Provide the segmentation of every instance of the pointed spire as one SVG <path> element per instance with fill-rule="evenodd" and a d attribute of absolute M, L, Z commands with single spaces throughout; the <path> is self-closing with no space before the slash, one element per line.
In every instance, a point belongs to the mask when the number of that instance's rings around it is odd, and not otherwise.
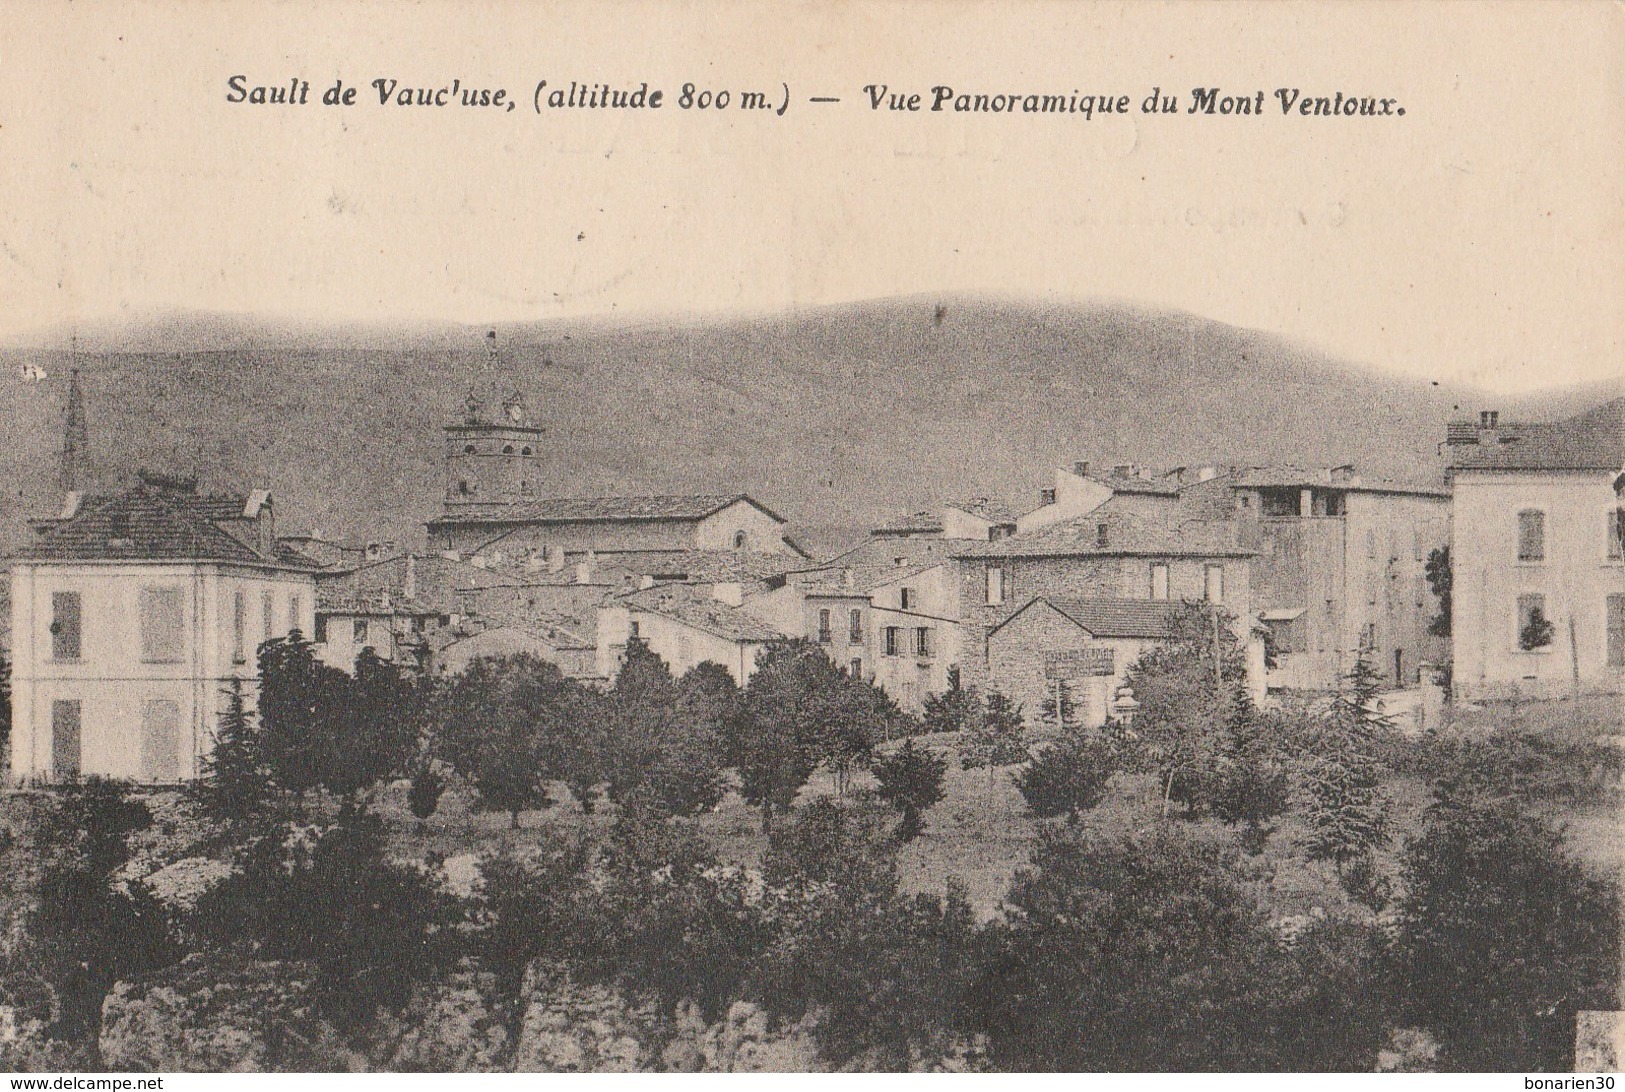
<path fill-rule="evenodd" d="M 88 468 L 88 430 L 79 375 L 76 340 L 75 336 L 72 344 L 67 408 L 64 429 L 64 440 L 60 468 L 60 484 L 65 492 L 81 491 L 83 478 Z"/>

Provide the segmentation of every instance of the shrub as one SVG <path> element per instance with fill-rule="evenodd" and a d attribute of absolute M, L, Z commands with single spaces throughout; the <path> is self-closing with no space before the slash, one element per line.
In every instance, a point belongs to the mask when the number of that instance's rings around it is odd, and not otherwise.
<path fill-rule="evenodd" d="M 876 763 L 872 769 L 879 784 L 877 794 L 880 799 L 902 812 L 898 838 L 902 842 L 911 841 L 925 829 L 920 814 L 943 798 L 946 760 L 928 750 L 916 748 L 911 737 L 892 755 Z"/>
<path fill-rule="evenodd" d="M 1015 778 L 1016 785 L 1035 816 L 1042 818 L 1078 815 L 1097 806 L 1103 798 L 1109 782 L 1122 766 L 1120 747 L 1104 733 L 1072 730 L 1056 741 L 1040 749 Z"/>
<path fill-rule="evenodd" d="M 1591 876 L 1563 850 L 1559 834 L 1509 801 L 1444 801 L 1430 809 L 1423 833 L 1406 848 L 1403 863 L 1405 893 L 1399 901 L 1400 925 L 1394 953 L 1397 980 L 1413 1020 L 1432 1031 L 1442 1044 L 1441 1057 L 1451 1068 L 1470 1071 L 1571 1070 L 1576 1010 L 1615 1007 L 1619 945 L 1618 897 L 1611 885 Z"/>

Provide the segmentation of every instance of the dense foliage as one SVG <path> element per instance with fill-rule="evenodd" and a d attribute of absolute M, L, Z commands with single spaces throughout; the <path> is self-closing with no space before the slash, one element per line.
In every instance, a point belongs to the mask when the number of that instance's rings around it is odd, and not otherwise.
<path fill-rule="evenodd" d="M 881 800 L 898 809 L 902 819 L 896 836 L 903 842 L 911 841 L 925 829 L 921 814 L 944 797 L 943 784 L 947 766 L 946 760 L 927 749 L 916 747 L 911 737 L 890 756 L 876 762 L 872 768 L 878 784 L 877 794 Z"/>

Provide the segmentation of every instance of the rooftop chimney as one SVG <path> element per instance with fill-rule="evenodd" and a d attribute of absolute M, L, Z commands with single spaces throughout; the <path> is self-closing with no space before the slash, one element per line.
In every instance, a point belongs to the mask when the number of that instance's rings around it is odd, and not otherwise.
<path fill-rule="evenodd" d="M 1089 475 L 1090 465 L 1089 461 L 1078 461 L 1074 463 L 1073 473 L 1079 477 L 1083 477 Z"/>
<path fill-rule="evenodd" d="M 1040 505 L 1052 505 L 1056 503 L 1057 490 L 1053 488 L 1045 488 L 1040 490 Z"/>
<path fill-rule="evenodd" d="M 1498 424 L 1498 411 L 1492 410 L 1486 410 L 1480 412 L 1480 428 L 1484 430 L 1491 430 L 1496 428 Z"/>

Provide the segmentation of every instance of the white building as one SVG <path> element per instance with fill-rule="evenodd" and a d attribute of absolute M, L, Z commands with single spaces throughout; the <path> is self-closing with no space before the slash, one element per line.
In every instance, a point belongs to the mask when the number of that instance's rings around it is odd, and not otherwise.
<path fill-rule="evenodd" d="M 164 783 L 195 777 L 209 748 L 229 687 L 239 685 L 251 701 L 256 649 L 265 640 L 313 628 L 315 587 L 308 565 L 276 544 L 271 495 L 199 495 L 192 481 L 144 475 L 138 488 L 118 495 L 80 497 L 71 493 L 58 517 L 36 523 L 39 538 L 13 561 L 11 574 L 12 690 L 12 775 L 18 779 L 51 779 L 82 774 Z"/>
<path fill-rule="evenodd" d="M 1453 686 L 1456 696 L 1471 701 L 1525 695 L 1551 697 L 1583 692 L 1620 692 L 1625 674 L 1625 552 L 1622 548 L 1619 499 L 1612 487 L 1625 453 L 1625 399 L 1618 399 L 1585 414 L 1552 424 L 1502 423 L 1494 412 L 1483 413 L 1478 422 L 1452 423 L 1446 440 L 1454 491 L 1451 542 Z"/>

